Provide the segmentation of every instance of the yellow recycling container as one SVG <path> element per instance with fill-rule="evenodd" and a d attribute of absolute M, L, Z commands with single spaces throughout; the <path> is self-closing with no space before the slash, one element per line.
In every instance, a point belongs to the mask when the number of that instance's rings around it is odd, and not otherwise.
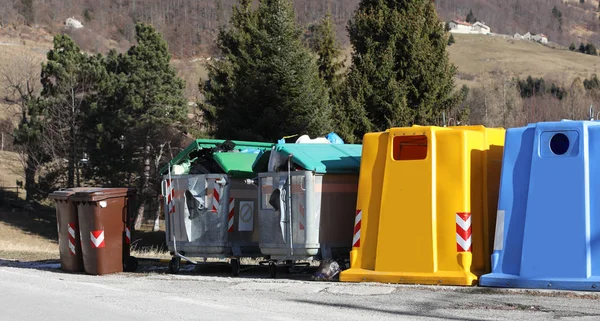
<path fill-rule="evenodd" d="M 459 285 L 474 285 L 479 276 L 491 270 L 489 260 L 493 243 L 505 130 L 501 128 L 487 128 L 480 126 L 432 127 L 428 126 L 413 126 L 366 134 L 364 138 L 355 223 L 350 269 L 341 273 L 339 280 L 349 282 L 370 282 Z"/>

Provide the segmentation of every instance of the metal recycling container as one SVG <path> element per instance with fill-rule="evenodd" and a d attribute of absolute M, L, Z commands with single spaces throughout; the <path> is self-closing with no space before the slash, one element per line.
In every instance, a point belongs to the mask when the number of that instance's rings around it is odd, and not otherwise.
<path fill-rule="evenodd" d="M 101 275 L 125 271 L 134 271 L 137 267 L 137 260 L 130 255 L 130 245 L 131 241 L 130 228 L 135 206 L 135 189 L 127 188 L 96 188 L 77 193 L 70 197 L 77 207 L 81 238 L 81 243 L 84 269 L 87 274 Z"/>
<path fill-rule="evenodd" d="M 233 274 L 237 276 L 240 272 L 239 257 L 262 257 L 258 244 L 258 211 L 257 186 L 245 184 L 245 180 L 257 176 L 252 170 L 252 166 L 259 156 L 261 151 L 269 150 L 274 144 L 234 141 L 235 147 L 228 151 L 216 152 L 211 149 L 225 142 L 216 140 L 198 140 L 177 156 L 171 164 L 176 165 L 182 162 L 189 162 L 193 167 L 201 156 L 194 156 L 196 152 L 206 151 L 205 157 L 210 166 L 205 163 L 203 168 L 209 168 L 217 173 L 187 174 L 163 174 L 163 191 L 166 228 L 166 243 L 173 257 L 169 266 L 170 272 L 177 273 L 180 267 L 181 258 L 195 264 L 191 257 L 210 258 L 231 258 Z M 167 167 L 161 174 L 171 169 Z"/>
<path fill-rule="evenodd" d="M 55 191 L 48 196 L 56 202 L 56 213 L 59 249 L 61 269 L 67 272 L 83 272 L 83 259 L 81 251 L 81 247 L 77 209 L 76 205 L 71 201 L 70 197 L 77 192 L 85 190 L 90 188 L 70 188 Z"/>
<path fill-rule="evenodd" d="M 271 153 L 278 153 L 280 160 L 288 160 L 291 171 L 276 171 L 259 173 L 258 182 L 260 193 L 259 230 L 261 252 L 272 260 L 341 259 L 347 258 L 352 247 L 352 238 L 358 187 L 358 181 L 362 146 L 350 144 L 278 144 Z M 286 168 L 285 162 L 275 167 Z"/>

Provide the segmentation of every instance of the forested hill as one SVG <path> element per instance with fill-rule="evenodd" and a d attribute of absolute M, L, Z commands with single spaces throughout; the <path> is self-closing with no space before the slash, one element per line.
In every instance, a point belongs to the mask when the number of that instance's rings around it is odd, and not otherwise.
<path fill-rule="evenodd" d="M 52 34 L 64 31 L 64 22 L 69 16 L 83 22 L 84 29 L 68 32 L 86 50 L 103 52 L 112 47 L 128 48 L 134 38 L 134 24 L 138 21 L 150 22 L 166 37 L 174 57 L 187 57 L 209 54 L 214 50 L 214 40 L 218 29 L 229 21 L 232 6 L 239 0 L 0 0 L 0 25 L 6 29 L 25 24 L 46 29 Z M 437 0 L 436 4 L 440 17 L 445 20 L 457 18 L 464 19 L 471 9 L 475 18 L 486 23 L 492 28 L 492 32 L 508 34 L 532 32 L 546 34 L 550 40 L 566 46 L 572 43 L 591 43 L 598 47 L 600 40 L 597 0 Z M 360 0 L 294 0 L 297 18 L 302 25 L 308 26 L 316 22 L 329 10 L 333 15 L 337 28 L 337 36 L 343 45 L 347 45 L 346 24 Z"/>

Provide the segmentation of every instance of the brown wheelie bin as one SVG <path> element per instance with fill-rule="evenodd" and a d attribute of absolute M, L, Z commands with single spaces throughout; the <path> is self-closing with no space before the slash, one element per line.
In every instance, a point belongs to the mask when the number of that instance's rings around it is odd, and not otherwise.
<path fill-rule="evenodd" d="M 128 271 L 134 271 L 137 267 L 137 259 L 130 255 L 130 230 L 135 204 L 135 190 L 130 188 L 99 188 L 74 194 L 71 198 L 77 205 L 81 237 L 84 271 L 89 274 L 98 275 Z"/>
<path fill-rule="evenodd" d="M 56 204 L 56 213 L 58 236 L 61 270 L 68 272 L 83 272 L 83 264 L 79 228 L 77 212 L 77 208 L 69 198 L 78 191 L 83 191 L 90 188 L 81 187 L 83 188 L 70 188 L 55 191 L 49 195 L 49 198 L 54 199 Z"/>

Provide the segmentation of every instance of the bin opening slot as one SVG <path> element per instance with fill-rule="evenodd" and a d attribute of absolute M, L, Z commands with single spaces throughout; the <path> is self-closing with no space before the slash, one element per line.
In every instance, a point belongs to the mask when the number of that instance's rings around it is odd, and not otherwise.
<path fill-rule="evenodd" d="M 393 156 L 394 160 L 424 160 L 427 156 L 427 136 L 423 135 L 417 135 L 415 136 L 397 136 L 393 138 Z"/>

